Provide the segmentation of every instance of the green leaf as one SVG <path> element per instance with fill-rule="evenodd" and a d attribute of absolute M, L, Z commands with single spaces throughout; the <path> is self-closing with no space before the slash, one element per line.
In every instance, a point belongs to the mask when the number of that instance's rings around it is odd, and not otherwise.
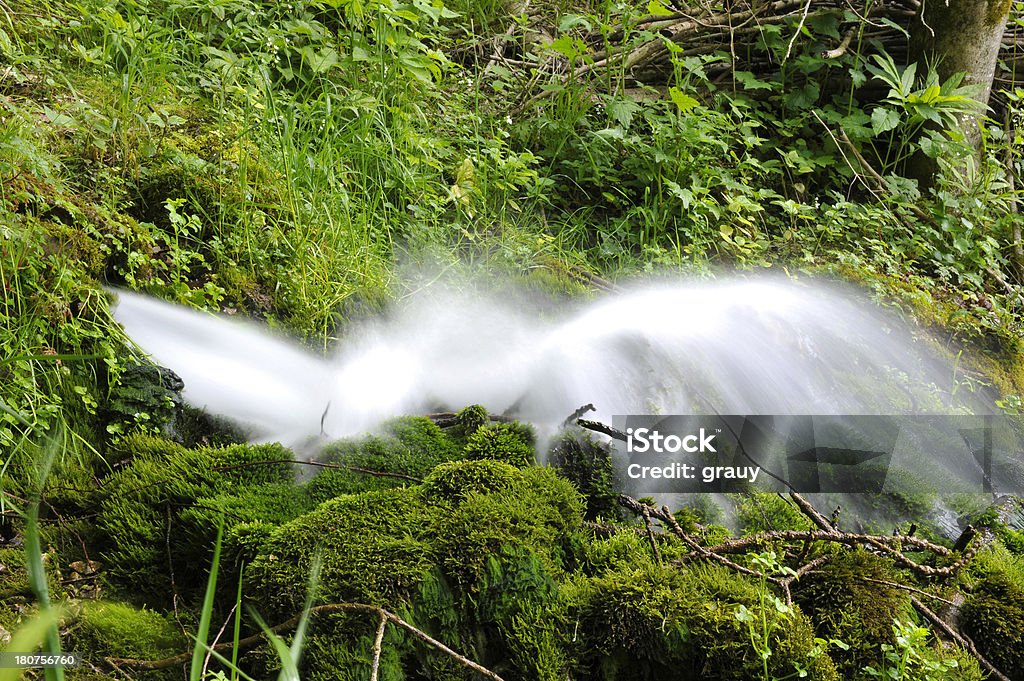
<path fill-rule="evenodd" d="M 648 13 L 653 16 L 672 16 L 673 12 L 669 9 L 659 0 L 651 0 L 648 2 L 647 9 Z"/>
<path fill-rule="evenodd" d="M 576 41 L 571 36 L 563 35 L 551 42 L 548 47 L 572 61 L 579 57 L 582 53 L 579 48 Z"/>
<path fill-rule="evenodd" d="M 734 73 L 735 80 L 742 84 L 745 90 L 774 89 L 775 85 L 769 82 L 761 80 L 755 77 L 754 74 L 748 71 L 738 71 Z"/>
<path fill-rule="evenodd" d="M 900 117 L 899 113 L 886 107 L 878 107 L 873 110 L 871 118 L 872 129 L 876 135 L 892 130 L 899 126 L 900 122 Z"/>
<path fill-rule="evenodd" d="M 682 113 L 688 112 L 699 105 L 699 101 L 692 97 L 684 93 L 677 87 L 671 87 L 669 90 L 670 97 Z"/>
<path fill-rule="evenodd" d="M 635 100 L 628 98 L 622 98 L 609 101 L 606 105 L 606 109 L 609 117 L 617 123 L 624 129 L 628 129 L 636 112 L 640 111 L 642 108 Z"/>
<path fill-rule="evenodd" d="M 201 679 L 202 675 L 206 649 L 212 617 L 222 541 L 223 527 L 223 522 L 220 522 L 218 529 L 208 581 L 196 637 L 197 644 L 193 650 L 190 679 Z"/>

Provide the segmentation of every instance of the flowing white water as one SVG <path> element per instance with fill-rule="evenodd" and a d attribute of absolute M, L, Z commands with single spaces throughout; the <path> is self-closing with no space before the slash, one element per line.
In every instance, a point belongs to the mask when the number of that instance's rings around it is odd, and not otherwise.
<path fill-rule="evenodd" d="M 542 427 L 555 426 L 582 404 L 595 403 L 598 419 L 633 413 L 832 414 L 890 414 L 948 411 L 954 375 L 952 363 L 937 357 L 900 321 L 866 301 L 819 282 L 809 285 L 774 279 L 749 279 L 714 283 L 659 283 L 594 301 L 553 316 L 528 305 L 507 303 L 497 297 L 459 295 L 436 286 L 395 306 L 388 315 L 349 331 L 331 356 L 320 357 L 258 326 L 195 311 L 121 291 L 115 314 L 129 335 L 159 363 L 176 371 L 186 383 L 184 396 L 191 404 L 246 424 L 257 438 L 294 444 L 321 433 L 334 437 L 363 433 L 388 417 L 480 403 L 493 412 L 509 411 Z"/>

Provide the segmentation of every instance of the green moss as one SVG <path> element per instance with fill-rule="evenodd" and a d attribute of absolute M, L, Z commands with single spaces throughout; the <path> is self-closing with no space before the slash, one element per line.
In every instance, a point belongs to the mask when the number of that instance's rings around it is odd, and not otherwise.
<path fill-rule="evenodd" d="M 319 598 L 325 602 L 353 601 L 380 604 L 400 602 L 432 564 L 432 548 L 428 538 L 432 519 L 430 511 L 423 508 L 417 492 L 407 489 L 392 489 L 342 496 L 323 503 L 315 510 L 280 527 L 265 544 L 262 554 L 250 565 L 248 583 L 261 602 L 279 614 L 290 616 L 299 610 L 304 600 L 314 555 L 320 554 L 323 562 L 318 589 Z"/>
<path fill-rule="evenodd" d="M 223 448 L 187 449 L 164 439 L 139 436 L 125 438 L 118 446 L 131 462 L 105 480 L 96 523 L 106 537 L 101 557 L 111 578 L 123 587 L 128 598 L 153 604 L 167 604 L 175 587 L 185 596 L 202 588 L 205 574 L 195 566 L 207 567 L 222 510 L 225 527 L 254 520 L 276 521 L 305 509 L 299 493 L 281 494 L 292 482 L 291 453 L 279 445 L 239 445 Z"/>
<path fill-rule="evenodd" d="M 440 463 L 459 458 L 461 454 L 458 445 L 426 417 L 405 417 L 390 421 L 383 426 L 382 435 L 338 441 L 327 446 L 320 457 L 323 462 L 420 479 Z M 327 469 L 318 474 L 308 485 L 309 495 L 318 500 L 326 500 L 340 495 L 408 485 L 407 479 L 374 475 L 350 469 Z"/>
<path fill-rule="evenodd" d="M 466 494 L 465 490 L 455 495 L 460 503 L 439 513 L 436 529 L 439 563 L 450 578 L 461 584 L 474 580 L 484 566 L 487 556 L 492 555 L 508 544 L 521 544 L 527 546 L 552 570 L 560 570 L 568 559 L 568 537 L 581 522 L 583 509 L 579 493 L 572 485 L 547 468 L 532 468 L 519 471 L 499 462 L 481 461 L 464 463 L 461 471 L 480 471 L 479 464 L 496 464 L 506 468 L 495 477 L 506 484 L 493 485 L 494 477 L 487 480 L 482 490 L 478 476 L 469 476 L 470 484 L 476 486 L 476 493 Z M 424 497 L 437 499 L 439 495 L 431 494 L 429 481 L 424 490 Z"/>
<path fill-rule="evenodd" d="M 751 644 L 749 628 L 735 616 L 742 605 L 753 613 L 758 622 L 763 615 L 771 632 L 768 644 L 773 652 L 768 671 L 774 679 L 795 674 L 797 664 L 808 671 L 807 679 L 839 679 L 827 655 L 817 650 L 810 622 L 798 612 L 783 615 L 772 605 L 762 611 L 759 586 L 720 566 L 703 566 L 687 571 L 647 563 L 615 570 L 573 584 L 564 594 L 568 607 L 568 615 L 578 633 L 579 660 L 588 677 L 622 681 L 673 678 L 732 679 L 761 677 L 761 659 Z"/>
<path fill-rule="evenodd" d="M 521 478 L 521 474 L 512 466 L 504 462 L 485 459 L 476 461 L 451 462 L 437 466 L 424 481 L 423 492 L 424 498 L 435 503 L 442 503 L 446 501 L 461 501 L 476 493 L 487 493 L 509 489 Z"/>
<path fill-rule="evenodd" d="M 532 466 L 535 460 L 534 437 L 529 427 L 516 423 L 497 423 L 478 428 L 468 439 L 465 446 L 466 457 L 470 459 L 488 459 L 502 461 L 518 467 Z"/>
<path fill-rule="evenodd" d="M 612 519 L 619 516 L 614 465 L 610 446 L 598 441 L 589 434 L 577 432 L 565 432 L 552 445 L 548 455 L 548 461 L 562 476 L 574 483 L 584 497 L 586 505 L 586 518 L 595 519 L 600 517 Z"/>
<path fill-rule="evenodd" d="M 178 627 L 166 617 L 149 609 L 134 607 L 125 603 L 110 601 L 82 601 L 69 631 L 68 648 L 82 654 L 86 660 L 97 661 L 107 656 L 153 660 L 162 659 L 188 650 L 188 643 Z"/>
<path fill-rule="evenodd" d="M 847 651 L 837 650 L 832 654 L 841 671 L 848 675 L 859 672 L 865 665 L 880 666 L 881 644 L 893 644 L 893 620 L 905 620 L 910 614 L 910 602 L 907 593 L 867 579 L 900 583 L 890 563 L 879 557 L 862 550 L 839 553 L 822 566 L 799 580 L 793 588 L 793 599 L 811 619 L 818 636 L 827 639 L 839 639 L 851 647 Z"/>
<path fill-rule="evenodd" d="M 777 494 L 761 492 L 752 492 L 747 494 L 734 496 L 735 502 L 736 519 L 743 533 L 748 534 L 771 531 L 788 530 L 804 530 L 813 529 L 806 516 L 792 503 Z"/>
<path fill-rule="evenodd" d="M 550 602 L 572 558 L 570 537 L 583 518 L 579 492 L 549 469 L 516 469 L 502 462 L 483 460 L 440 464 L 423 486 L 372 491 L 330 499 L 313 511 L 280 527 L 265 541 L 247 573 L 248 593 L 275 617 L 291 616 L 301 608 L 315 555 L 323 562 L 316 597 L 321 602 L 355 601 L 382 604 L 405 615 L 466 655 L 503 669 L 510 658 L 521 662 L 526 670 L 546 669 L 542 676 L 553 679 L 549 670 L 565 666 L 555 648 L 555 628 L 538 633 L 527 626 L 541 617 L 540 604 Z M 310 647 L 323 653 L 310 664 L 310 679 L 365 678 L 374 618 L 345 615 L 320 619 L 311 630 Z M 388 673 L 399 679 L 410 670 L 420 670 L 428 679 L 470 678 L 454 664 L 412 640 L 394 639 Z M 539 667 L 532 651 L 542 651 L 548 661 Z M 528 673 L 512 672 L 508 679 L 532 679 Z"/>
<path fill-rule="evenodd" d="M 489 413 L 482 405 L 471 405 L 464 408 L 458 412 L 457 417 L 458 425 L 461 429 L 461 433 L 462 437 L 468 437 L 472 435 L 480 428 L 486 425 L 489 421 Z"/>
<path fill-rule="evenodd" d="M 1004 575 L 994 575 L 978 583 L 961 610 L 964 632 L 974 641 L 979 651 L 1004 673 L 1015 681 L 1024 680 L 1024 629 L 1021 625 L 1024 620 L 1024 588 Z"/>

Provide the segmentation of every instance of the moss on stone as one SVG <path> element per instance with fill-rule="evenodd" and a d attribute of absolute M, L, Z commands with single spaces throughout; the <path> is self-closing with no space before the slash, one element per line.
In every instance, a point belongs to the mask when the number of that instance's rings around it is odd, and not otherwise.
<path fill-rule="evenodd" d="M 862 550 L 837 553 L 831 560 L 799 580 L 793 587 L 793 599 L 810 618 L 818 635 L 823 638 L 841 640 L 849 646 L 848 650 L 836 650 L 832 656 L 844 675 L 856 674 L 866 665 L 880 666 L 882 644 L 893 644 L 893 621 L 906 619 L 910 614 L 910 600 L 906 592 L 867 579 L 900 583 L 889 561 Z"/>
<path fill-rule="evenodd" d="M 238 445 L 222 448 L 187 449 L 165 439 L 137 435 L 120 441 L 118 449 L 129 462 L 105 480 L 96 523 L 106 537 L 101 556 L 110 576 L 126 589 L 125 594 L 130 600 L 162 605 L 169 603 L 176 587 L 181 594 L 189 595 L 203 587 L 218 523 L 222 514 L 225 527 L 265 518 L 271 523 L 306 509 L 297 494 L 280 495 L 280 491 L 293 482 L 292 453 L 278 445 Z"/>
<path fill-rule="evenodd" d="M 436 425 L 425 417 L 404 417 L 390 421 L 383 426 L 380 435 L 342 440 L 329 444 L 320 456 L 322 462 L 415 478 L 422 478 L 438 465 L 461 457 L 460 447 Z M 378 476 L 352 469 L 325 469 L 307 484 L 308 491 L 312 498 L 323 501 L 340 495 L 409 485 L 409 480 L 401 477 Z"/>
<path fill-rule="evenodd" d="M 188 643 L 178 627 L 164 615 L 145 608 L 138 608 L 122 602 L 110 601 L 80 601 L 68 632 L 67 647 L 83 655 L 86 660 L 98 661 L 107 656 L 152 660 L 162 659 L 188 650 Z"/>
<path fill-rule="evenodd" d="M 534 437 L 530 428 L 518 423 L 496 423 L 480 427 L 468 437 L 465 447 L 466 458 L 476 460 L 487 459 L 503 461 L 517 467 L 528 467 L 535 463 Z"/>
<path fill-rule="evenodd" d="M 769 625 L 769 673 L 774 679 L 796 674 L 797 665 L 808 671 L 807 679 L 839 679 L 828 655 L 817 648 L 811 623 L 798 611 L 784 615 L 776 610 L 771 599 L 767 608 L 762 611 L 760 586 L 720 566 L 700 566 L 688 571 L 647 563 L 613 570 L 575 583 L 563 593 L 570 621 L 576 621 L 580 635 L 576 638 L 580 664 L 588 677 L 620 681 L 677 678 L 727 679 L 762 678 L 762 660 L 752 645 L 749 627 L 735 616 L 742 606 L 753 612 L 759 622 L 763 614 Z"/>
<path fill-rule="evenodd" d="M 1024 610 L 1024 558 L 1009 552 L 1004 547 L 997 546 L 981 553 L 971 568 L 972 574 L 978 578 L 961 610 L 961 625 L 964 632 L 973 640 L 979 651 L 1004 673 L 1014 681 L 1024 681 Z"/>

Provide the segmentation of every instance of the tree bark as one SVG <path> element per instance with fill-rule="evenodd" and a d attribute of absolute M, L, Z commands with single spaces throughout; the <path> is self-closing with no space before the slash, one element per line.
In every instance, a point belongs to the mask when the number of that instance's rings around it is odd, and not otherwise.
<path fill-rule="evenodd" d="M 911 52 L 921 64 L 919 68 L 929 65 L 934 65 L 942 80 L 958 72 L 967 73 L 964 84 L 977 86 L 981 89 L 974 98 L 986 105 L 990 96 L 1002 39 L 1006 28 L 1012 0 L 926 0 L 921 3 L 921 8 L 913 30 Z"/>

